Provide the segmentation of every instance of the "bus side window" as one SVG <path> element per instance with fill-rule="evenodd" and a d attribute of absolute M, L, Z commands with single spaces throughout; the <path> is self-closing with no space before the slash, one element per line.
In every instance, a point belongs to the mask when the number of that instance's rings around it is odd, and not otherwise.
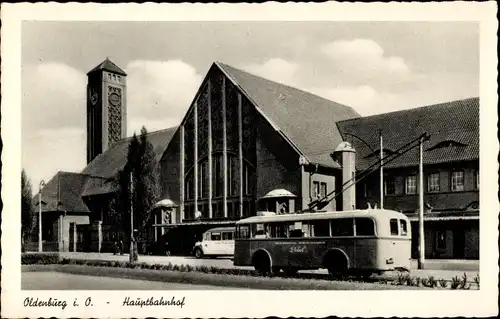
<path fill-rule="evenodd" d="M 290 238 L 293 238 L 302 237 L 303 234 L 302 229 L 295 229 L 291 231 L 290 232 Z"/>
<path fill-rule="evenodd" d="M 391 235 L 397 235 L 399 234 L 398 227 L 398 220 L 396 219 L 390 219 L 390 231 Z"/>
<path fill-rule="evenodd" d="M 400 220 L 401 231 L 400 235 L 403 236 L 407 236 L 407 224 L 405 220 L 401 219 Z"/>
<path fill-rule="evenodd" d="M 375 227 L 374 222 L 372 219 L 368 218 L 355 218 L 356 231 L 356 235 L 363 236 L 370 236 L 375 235 Z"/>
<path fill-rule="evenodd" d="M 241 239 L 248 239 L 250 237 L 249 226 L 245 225 L 241 226 L 239 226 L 238 229 L 237 237 Z"/>
<path fill-rule="evenodd" d="M 212 233 L 211 236 L 211 240 L 214 241 L 220 241 L 221 239 L 221 233 Z"/>
<path fill-rule="evenodd" d="M 328 220 L 314 220 L 309 222 L 312 229 L 312 236 L 315 237 L 326 237 L 330 236 L 329 222 L 331 222 Z"/>
<path fill-rule="evenodd" d="M 288 225 L 284 223 L 271 223 L 269 224 L 270 232 L 270 237 L 273 238 L 287 238 L 287 231 Z"/>
<path fill-rule="evenodd" d="M 352 236 L 354 235 L 354 231 L 353 220 L 352 218 L 337 218 L 331 220 L 332 234 L 332 236 Z"/>
<path fill-rule="evenodd" d="M 232 240 L 233 238 L 233 236 L 232 232 L 223 232 L 222 235 L 222 240 Z"/>

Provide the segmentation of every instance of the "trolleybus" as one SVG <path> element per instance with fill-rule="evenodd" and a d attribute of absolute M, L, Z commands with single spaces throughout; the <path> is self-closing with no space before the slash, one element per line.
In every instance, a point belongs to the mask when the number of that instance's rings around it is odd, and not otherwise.
<path fill-rule="evenodd" d="M 382 209 L 305 213 L 288 214 L 284 215 L 269 214 L 242 219 L 236 223 L 236 235 L 234 257 L 234 266 L 254 266 L 256 270 L 262 273 L 276 272 L 281 270 L 290 275 L 294 274 L 299 270 L 327 269 L 330 274 L 337 276 L 352 274 L 363 276 L 394 270 L 409 270 L 411 261 L 411 236 L 410 221 L 404 214 L 394 211 Z"/>

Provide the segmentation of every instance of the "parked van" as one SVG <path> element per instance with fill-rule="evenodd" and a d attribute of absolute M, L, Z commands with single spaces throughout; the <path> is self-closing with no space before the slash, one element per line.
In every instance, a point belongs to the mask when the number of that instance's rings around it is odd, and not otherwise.
<path fill-rule="evenodd" d="M 232 256 L 234 253 L 234 248 L 235 244 L 234 239 L 235 227 L 218 227 L 206 231 L 203 235 L 202 241 L 196 243 L 193 249 L 193 253 L 196 258 L 202 258 L 206 256 L 214 257 L 223 256 Z"/>

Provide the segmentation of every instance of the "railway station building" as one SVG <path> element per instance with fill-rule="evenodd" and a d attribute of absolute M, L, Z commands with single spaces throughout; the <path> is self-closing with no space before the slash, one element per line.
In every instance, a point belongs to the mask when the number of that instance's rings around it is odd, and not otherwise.
<path fill-rule="evenodd" d="M 479 258 L 479 98 L 474 98 L 367 117 L 362 117 L 352 108 L 285 85 L 262 78 L 216 61 L 206 75 L 179 125 L 148 133 L 159 166 L 162 194 L 159 203 L 169 203 L 168 207 L 159 205 L 153 214 L 148 241 L 152 244 L 167 241 L 173 254 L 188 254 L 203 231 L 223 225 L 231 226 L 239 219 L 254 215 L 259 211 L 273 211 L 277 213 L 299 213 L 310 208 L 310 204 L 322 198 L 332 199 L 328 203 L 313 209 L 330 210 L 363 209 L 380 205 L 380 176 L 376 172 L 355 186 L 341 192 L 343 184 L 379 160 L 380 147 L 378 131 L 382 130 L 384 154 L 398 152 L 399 146 L 427 131 L 431 137 L 424 148 L 426 254 L 428 258 Z M 112 242 L 119 237 L 107 213 L 111 196 L 117 190 L 117 174 L 125 166 L 129 140 L 126 136 L 127 90 L 127 74 L 111 61 L 107 59 L 88 73 L 87 100 L 87 166 L 77 173 L 59 172 L 42 191 L 42 202 L 45 249 L 65 251 L 110 251 Z M 384 208 L 401 211 L 416 221 L 418 206 L 418 147 L 384 166 Z M 412 236 L 416 244 L 418 232 Z"/>

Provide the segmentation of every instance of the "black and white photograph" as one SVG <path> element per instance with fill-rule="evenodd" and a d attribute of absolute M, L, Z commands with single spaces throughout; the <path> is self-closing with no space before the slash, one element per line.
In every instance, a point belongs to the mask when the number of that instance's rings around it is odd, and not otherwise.
<path fill-rule="evenodd" d="M 2 5 L 2 202 L 2 308 L 7 316 L 104 317 L 114 316 L 139 317 L 237 317 L 342 315 L 347 316 L 477 316 L 497 314 L 498 202 L 496 59 L 496 20 L 492 3 L 474 3 L 432 7 L 378 4 L 388 12 L 367 14 L 376 7 L 334 4 L 192 5 L 151 5 L 46 4 Z"/>

